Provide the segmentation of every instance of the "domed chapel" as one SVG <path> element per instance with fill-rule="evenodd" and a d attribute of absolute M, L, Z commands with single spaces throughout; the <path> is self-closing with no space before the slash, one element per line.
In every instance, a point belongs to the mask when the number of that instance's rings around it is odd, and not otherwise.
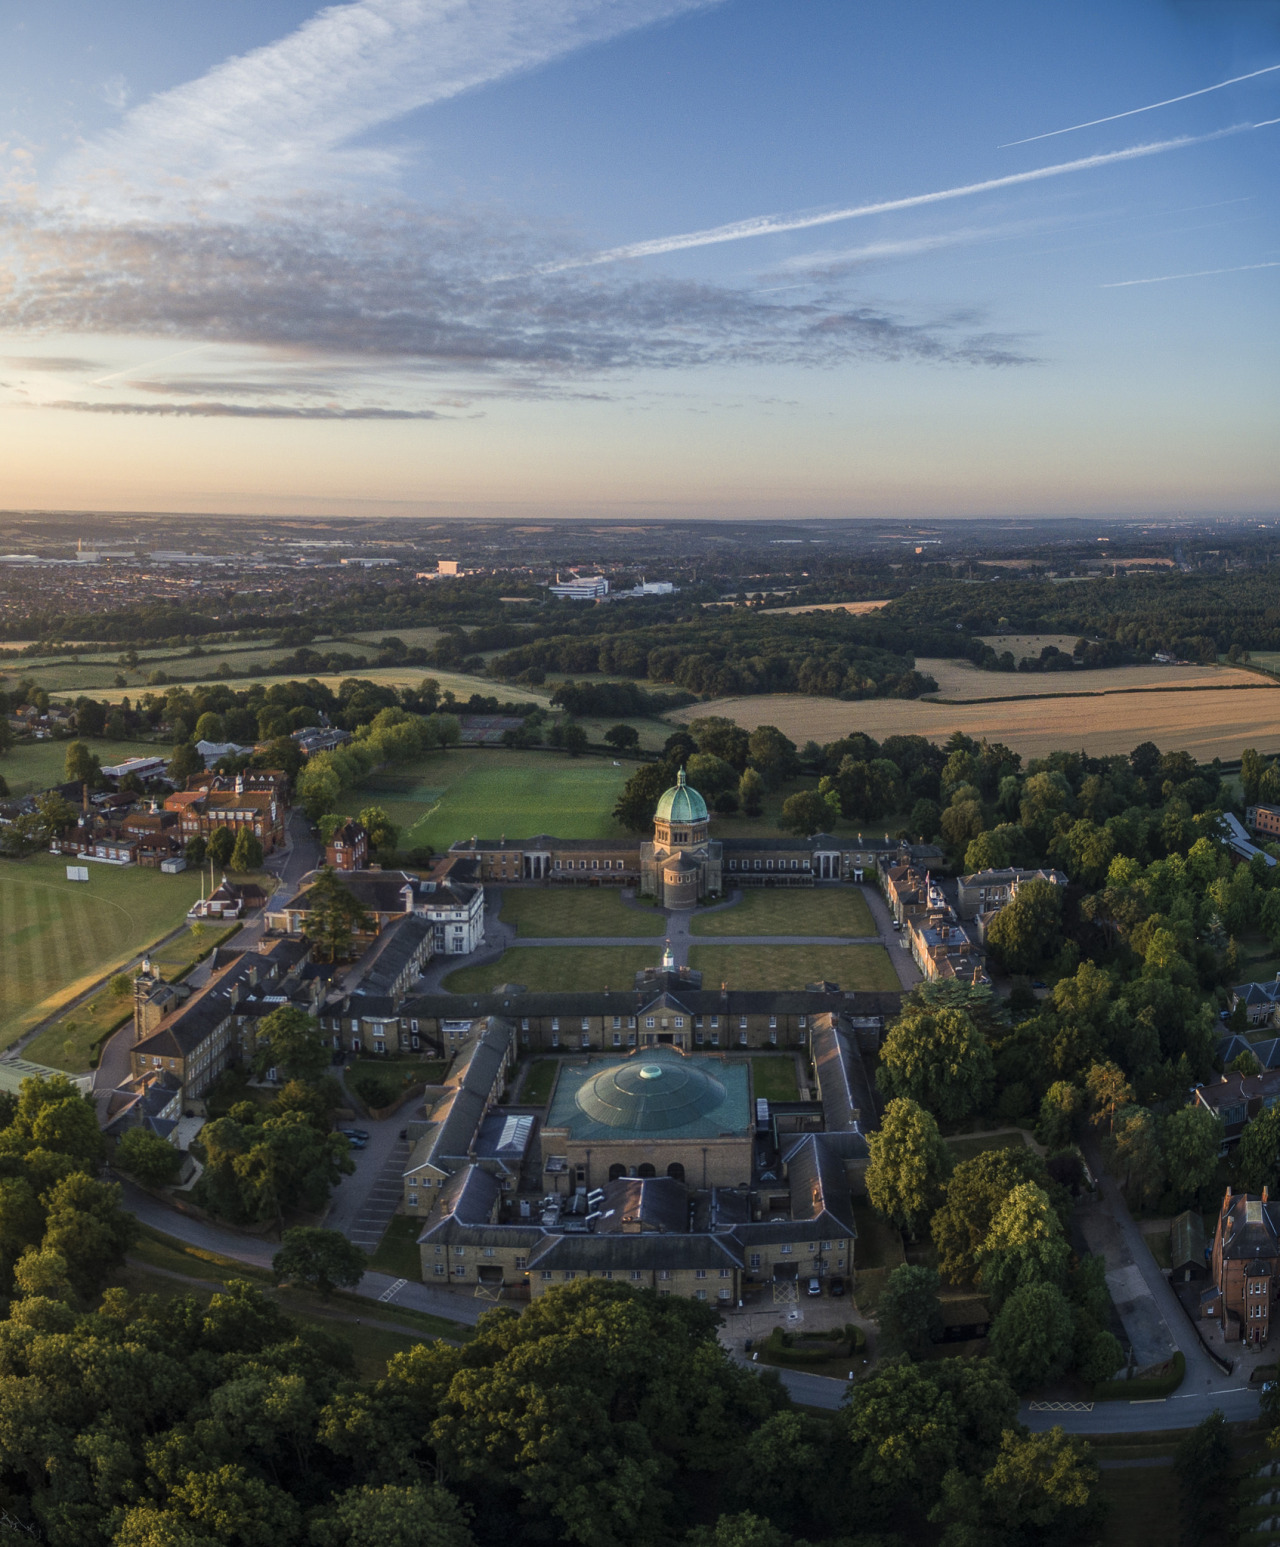
<path fill-rule="evenodd" d="M 655 897 L 660 906 L 679 910 L 694 909 L 699 898 L 718 895 L 722 889 L 722 843 L 709 837 L 709 813 L 703 797 L 687 783 L 684 769 L 679 770 L 676 783 L 661 795 L 655 811 L 653 840 L 640 845 L 641 894 Z"/>

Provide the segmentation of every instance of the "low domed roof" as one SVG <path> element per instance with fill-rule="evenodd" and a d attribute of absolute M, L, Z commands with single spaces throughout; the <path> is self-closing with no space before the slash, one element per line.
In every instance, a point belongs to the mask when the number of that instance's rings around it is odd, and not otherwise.
<path fill-rule="evenodd" d="M 727 1099 L 727 1090 L 713 1075 L 667 1050 L 659 1050 L 610 1067 L 584 1082 L 576 1094 L 576 1104 L 587 1117 L 609 1128 L 633 1132 L 660 1131 L 681 1127 L 711 1113 Z"/>
<path fill-rule="evenodd" d="M 678 773 L 676 785 L 666 790 L 659 799 L 655 813 L 655 821 L 682 823 L 704 822 L 708 820 L 708 810 L 703 797 L 686 782 L 685 772 L 682 768 Z"/>

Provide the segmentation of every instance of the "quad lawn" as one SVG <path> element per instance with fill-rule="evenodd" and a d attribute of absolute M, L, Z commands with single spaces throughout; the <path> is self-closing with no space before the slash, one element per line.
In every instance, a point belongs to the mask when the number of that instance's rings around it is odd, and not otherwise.
<path fill-rule="evenodd" d="M 147 945 L 183 924 L 187 910 L 200 893 L 200 874 L 190 870 L 174 876 L 132 866 L 122 869 L 90 862 L 88 884 L 66 881 L 66 862 L 61 856 L 39 855 L 20 861 L 0 860 L 0 1044 L 5 1045 L 100 979 L 123 966 Z"/>
<path fill-rule="evenodd" d="M 549 1104 L 559 1066 L 558 1059 L 537 1059 L 529 1068 L 519 1093 L 520 1105 L 543 1106 Z"/>
<path fill-rule="evenodd" d="M 750 1059 L 753 1095 L 756 1100 L 763 1098 L 773 1102 L 784 1102 L 800 1100 L 794 1056 L 785 1054 L 754 1056 Z"/>
<path fill-rule="evenodd" d="M 691 933 L 698 936 L 876 937 L 878 933 L 865 898 L 853 887 L 813 889 L 746 889 L 737 903 L 708 912 L 699 912 L 691 922 Z M 732 877 L 724 878 L 731 887 Z"/>
<path fill-rule="evenodd" d="M 808 983 L 826 980 L 835 982 L 845 991 L 900 991 L 901 984 L 886 950 L 878 945 L 816 946 L 774 945 L 753 946 L 695 945 L 689 949 L 689 966 L 702 972 L 705 987 L 727 982 L 733 990 L 802 990 Z"/>
<path fill-rule="evenodd" d="M 503 923 L 516 927 L 520 935 L 526 937 L 567 937 L 571 938 L 660 936 L 665 930 L 665 917 L 651 909 L 627 907 L 616 890 L 539 887 L 531 890 L 509 889 L 502 891 L 501 917 Z"/>
<path fill-rule="evenodd" d="M 496 749 L 457 749 L 429 754 L 418 762 L 376 774 L 347 797 L 342 808 L 354 814 L 369 804 L 382 805 L 399 829 L 400 850 L 428 847 L 442 853 L 455 841 L 475 837 L 527 839 L 544 833 L 564 838 L 618 838 L 624 833 L 610 814 L 634 765 L 615 768 L 611 761 L 598 757 L 571 758 L 557 753 Z"/>
<path fill-rule="evenodd" d="M 646 966 L 657 966 L 659 951 L 644 947 L 571 947 L 513 948 L 492 964 L 458 969 L 443 980 L 444 991 L 459 994 L 485 994 L 508 982 L 521 984 L 533 992 L 576 991 L 600 991 L 607 987 L 622 991 L 632 990 L 635 974 Z"/>
<path fill-rule="evenodd" d="M 65 764 L 68 741 L 44 741 L 15 744 L 8 752 L 0 755 L 0 774 L 7 783 L 12 796 L 38 793 L 66 781 Z M 125 742 L 91 739 L 87 744 L 104 765 L 112 766 L 135 756 L 167 755 L 172 748 L 154 743 L 129 741 Z"/>

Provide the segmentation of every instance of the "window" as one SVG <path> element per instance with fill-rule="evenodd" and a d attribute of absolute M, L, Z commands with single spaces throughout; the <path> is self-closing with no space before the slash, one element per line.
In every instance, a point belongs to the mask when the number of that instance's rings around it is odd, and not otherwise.
<path fill-rule="evenodd" d="M 460 1245 L 455 1247 L 455 1256 L 461 1257 L 465 1255 L 465 1246 Z"/>
<path fill-rule="evenodd" d="M 807 1025 L 807 1016 L 800 1016 L 798 1019 L 798 1024 L 800 1029 L 805 1029 Z"/>
<path fill-rule="evenodd" d="M 593 859 L 591 863 L 593 870 L 598 870 L 599 864 L 598 860 Z"/>
<path fill-rule="evenodd" d="M 697 1269 L 694 1276 L 699 1280 L 707 1278 L 707 1273 L 705 1269 Z"/>
<path fill-rule="evenodd" d="M 786 1255 L 792 1254 L 793 1250 L 793 1245 L 789 1244 L 783 1244 L 780 1248 L 781 1254 Z"/>
<path fill-rule="evenodd" d="M 590 1027 L 589 1018 L 584 1016 L 581 1021 L 581 1031 L 589 1031 Z"/>
<path fill-rule="evenodd" d="M 766 863 L 767 870 L 772 871 L 774 868 L 774 861 L 770 858 Z"/>
<path fill-rule="evenodd" d="M 445 1265 L 441 1263 L 434 1264 L 434 1274 L 437 1276 L 444 1276 L 446 1270 Z"/>
<path fill-rule="evenodd" d="M 565 1270 L 562 1275 L 563 1281 L 567 1282 L 575 1280 L 576 1272 L 573 1270 Z"/>
<path fill-rule="evenodd" d="M 550 1281 L 553 1277 L 552 1271 L 548 1270 L 543 1270 L 540 1276 L 543 1281 Z"/>
<path fill-rule="evenodd" d="M 769 1025 L 771 1029 L 776 1029 L 777 1025 L 777 1017 L 775 1013 L 769 1016 Z"/>
<path fill-rule="evenodd" d="M 807 1250 L 811 1253 L 816 1252 L 817 1248 L 817 1242 L 807 1243 Z"/>
<path fill-rule="evenodd" d="M 638 1270 L 630 1270 L 630 1278 L 632 1282 L 639 1282 L 641 1278 L 641 1272 Z"/>
<path fill-rule="evenodd" d="M 708 1298 L 706 1289 L 698 1289 L 696 1292 L 696 1300 L 704 1301 Z"/>
<path fill-rule="evenodd" d="M 761 870 L 762 866 L 762 862 L 758 857 L 754 861 L 754 866 L 753 868 L 757 871 Z"/>
<path fill-rule="evenodd" d="M 799 864 L 798 860 L 793 858 L 791 862 L 791 869 L 794 871 L 798 869 Z"/>
<path fill-rule="evenodd" d="M 580 1039 L 580 1046 L 585 1049 L 590 1047 L 590 1038 L 588 1032 L 582 1032 Z"/>
<path fill-rule="evenodd" d="M 558 1049 L 560 1045 L 558 1032 L 552 1032 L 551 1039 L 551 1047 L 554 1049 Z"/>
<path fill-rule="evenodd" d="M 737 859 L 731 859 L 729 863 L 729 869 L 733 871 L 737 870 Z"/>
<path fill-rule="evenodd" d="M 646 1028 L 652 1029 L 655 1025 L 655 1018 L 651 1016 L 646 1018 Z"/>
<path fill-rule="evenodd" d="M 485 1257 L 492 1258 L 495 1253 L 493 1247 L 486 1247 L 484 1250 Z"/>
<path fill-rule="evenodd" d="M 612 1035 L 612 1044 L 615 1048 L 619 1048 L 622 1043 L 622 1033 L 616 1030 Z"/>
<path fill-rule="evenodd" d="M 658 1275 L 659 1279 L 665 1281 L 670 1280 L 671 1276 L 671 1271 L 667 1269 L 660 1269 Z"/>
<path fill-rule="evenodd" d="M 521 1028 L 523 1032 L 528 1032 L 530 1028 L 530 1022 L 528 1018 L 522 1018 L 521 1023 Z"/>
<path fill-rule="evenodd" d="M 555 861 L 555 869 L 558 870 L 562 869 L 560 859 L 557 858 Z"/>
<path fill-rule="evenodd" d="M 726 1268 L 721 1268 L 718 1275 L 722 1278 L 726 1278 L 730 1276 L 730 1269 Z"/>
<path fill-rule="evenodd" d="M 559 1021 L 558 1017 L 552 1017 L 552 1031 L 559 1031 Z"/>
<path fill-rule="evenodd" d="M 420 1031 L 419 1020 L 413 1019 L 410 1023 L 411 1032 L 416 1034 Z"/>
<path fill-rule="evenodd" d="M 694 1031 L 695 1044 L 699 1046 L 703 1045 L 704 1041 L 704 1034 L 700 1028 Z"/>
<path fill-rule="evenodd" d="M 621 1028 L 621 1017 L 615 1015 L 612 1019 L 612 1026 L 615 1031 Z"/>
<path fill-rule="evenodd" d="M 514 1258 L 514 1267 L 516 1271 L 522 1271 L 526 1268 L 527 1259 L 521 1255 Z"/>
<path fill-rule="evenodd" d="M 717 1031 L 713 1031 L 710 1036 L 711 1047 L 719 1047 L 719 1034 Z"/>
<path fill-rule="evenodd" d="M 713 1015 L 711 1018 L 711 1027 L 714 1028 L 718 1027 L 719 1023 L 719 1019 L 718 1015 Z"/>
<path fill-rule="evenodd" d="M 455 1264 L 455 1276 L 465 1276 L 467 1270 L 465 1264 Z"/>
<path fill-rule="evenodd" d="M 415 1191 L 408 1194 L 408 1202 L 410 1207 L 416 1207 L 418 1203 L 418 1195 Z"/>
<path fill-rule="evenodd" d="M 827 1252 L 831 1250 L 831 1241 L 823 1241 L 821 1244 L 821 1248 L 823 1252 Z"/>
<path fill-rule="evenodd" d="M 385 1043 L 382 1039 L 375 1039 L 374 1046 L 375 1053 L 380 1054 L 384 1054 L 386 1050 Z"/>

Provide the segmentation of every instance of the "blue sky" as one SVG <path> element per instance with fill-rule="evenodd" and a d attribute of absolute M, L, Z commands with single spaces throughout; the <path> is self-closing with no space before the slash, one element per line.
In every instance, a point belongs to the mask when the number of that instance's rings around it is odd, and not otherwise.
<path fill-rule="evenodd" d="M 745 516 L 1216 511 L 1273 513 L 1280 501 L 1277 359 L 1279 238 L 1280 0 L 871 6 L 848 0 L 369 0 L 335 6 L 48 1 L 0 13 L 0 506 L 190 510 Z"/>

